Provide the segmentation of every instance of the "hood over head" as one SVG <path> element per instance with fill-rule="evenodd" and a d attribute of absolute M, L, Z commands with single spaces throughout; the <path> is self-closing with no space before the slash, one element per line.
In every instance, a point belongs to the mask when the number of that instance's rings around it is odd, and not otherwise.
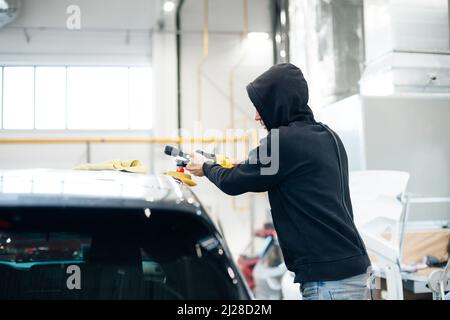
<path fill-rule="evenodd" d="M 273 66 L 267 71 L 261 75 L 247 86 L 247 90 L 249 97 L 256 108 L 268 130 L 282 126 L 286 126 L 292 122 L 300 121 L 307 122 L 315 122 L 312 111 L 308 105 L 309 95 L 308 86 L 301 70 L 292 64 L 285 63 Z"/>

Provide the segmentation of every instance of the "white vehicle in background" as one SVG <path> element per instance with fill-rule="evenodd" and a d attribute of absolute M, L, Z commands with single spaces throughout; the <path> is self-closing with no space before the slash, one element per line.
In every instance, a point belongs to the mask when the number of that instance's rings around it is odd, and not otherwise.
<path fill-rule="evenodd" d="M 273 300 L 297 300 L 301 298 L 299 284 L 294 284 L 294 274 L 288 271 L 284 263 L 277 237 L 272 223 L 266 223 L 263 228 L 256 230 L 254 236 L 256 241 L 253 245 L 253 250 L 250 250 L 250 246 L 239 256 L 238 263 L 242 273 L 245 277 L 249 287 L 253 292 L 256 299 Z"/>
<path fill-rule="evenodd" d="M 288 271 L 284 262 L 280 246 L 275 232 L 272 234 L 268 234 L 265 239 L 265 243 L 260 251 L 252 271 L 252 279 L 254 295 L 256 299 L 269 300 L 301 300 L 300 285 L 295 283 L 294 282 L 295 273 Z"/>
<path fill-rule="evenodd" d="M 287 271 L 283 276 L 281 282 L 281 287 L 283 300 L 302 300 L 302 296 L 300 290 L 300 284 L 296 283 L 294 283 L 295 274 L 293 272 Z"/>
<path fill-rule="evenodd" d="M 375 288 L 381 290 L 381 298 L 391 300 L 403 300 L 405 291 L 409 296 L 420 295 L 427 295 L 431 298 L 438 300 L 444 299 L 445 291 L 449 290 L 447 271 L 440 267 L 436 268 L 424 259 L 433 256 L 440 257 L 445 260 L 440 262 L 445 265 L 450 257 L 445 258 L 450 234 L 449 221 L 439 221 L 431 220 L 426 216 L 418 222 L 410 222 L 409 215 L 412 206 L 418 204 L 425 205 L 441 203 L 450 203 L 450 198 L 425 198 L 413 196 L 406 192 L 410 174 L 406 172 L 392 171 L 361 171 L 350 173 L 350 189 L 355 223 L 360 232 L 372 261 L 373 272 L 377 279 L 385 281 L 385 285 Z"/>

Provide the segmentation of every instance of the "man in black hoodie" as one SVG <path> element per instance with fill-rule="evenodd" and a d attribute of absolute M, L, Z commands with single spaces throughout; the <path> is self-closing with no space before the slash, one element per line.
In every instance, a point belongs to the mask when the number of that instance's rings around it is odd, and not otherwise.
<path fill-rule="evenodd" d="M 230 169 L 212 163 L 190 164 L 187 169 L 196 176 L 204 175 L 220 189 L 230 195 L 238 195 L 248 192 L 268 192 L 273 220 L 287 268 L 295 273 L 295 282 L 301 283 L 301 289 L 304 299 L 366 299 L 368 272 L 370 263 L 364 244 L 354 224 L 348 182 L 348 163 L 345 149 L 338 135 L 326 126 L 315 121 L 312 111 L 308 105 L 309 96 L 307 83 L 300 69 L 291 64 L 280 64 L 272 67 L 247 86 L 247 92 L 257 111 L 255 119 L 263 122 L 269 133 L 256 149 L 251 151 L 247 160 Z"/>

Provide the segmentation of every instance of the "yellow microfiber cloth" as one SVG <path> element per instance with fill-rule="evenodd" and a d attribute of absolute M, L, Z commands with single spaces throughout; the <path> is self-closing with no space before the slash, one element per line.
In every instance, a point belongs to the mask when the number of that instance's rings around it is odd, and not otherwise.
<path fill-rule="evenodd" d="M 188 173 L 180 172 L 170 171 L 163 174 L 170 176 L 179 180 L 183 182 L 189 186 L 196 186 L 197 184 L 197 183 L 193 181 L 191 175 L 187 174 Z"/>
<path fill-rule="evenodd" d="M 140 160 L 126 160 L 115 159 L 107 161 L 97 164 L 87 164 L 76 167 L 75 170 L 87 170 L 94 171 L 107 170 L 122 171 L 134 173 L 138 173 L 147 174 L 147 168 L 141 164 Z"/>

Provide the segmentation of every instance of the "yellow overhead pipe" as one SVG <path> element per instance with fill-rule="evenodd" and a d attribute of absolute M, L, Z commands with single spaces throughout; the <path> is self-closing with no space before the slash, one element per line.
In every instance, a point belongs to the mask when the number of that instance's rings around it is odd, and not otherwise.
<path fill-rule="evenodd" d="M 247 137 L 243 136 L 244 137 L 212 138 L 154 138 L 132 139 L 118 139 L 110 138 L 102 139 L 104 138 L 94 139 L 0 139 L 0 144 L 36 144 L 59 143 L 151 143 L 155 144 L 174 143 L 232 143 L 243 142 L 247 141 Z"/>
<path fill-rule="evenodd" d="M 197 68 L 197 120 L 201 125 L 203 118 L 203 102 L 202 104 L 203 86 L 202 79 L 203 67 L 207 60 L 209 53 L 209 0 L 204 0 L 203 11 L 203 54 L 202 58 Z"/>
<path fill-rule="evenodd" d="M 249 25 L 248 4 L 248 0 L 243 0 L 243 34 L 244 38 L 246 38 L 248 34 L 249 30 Z"/>

